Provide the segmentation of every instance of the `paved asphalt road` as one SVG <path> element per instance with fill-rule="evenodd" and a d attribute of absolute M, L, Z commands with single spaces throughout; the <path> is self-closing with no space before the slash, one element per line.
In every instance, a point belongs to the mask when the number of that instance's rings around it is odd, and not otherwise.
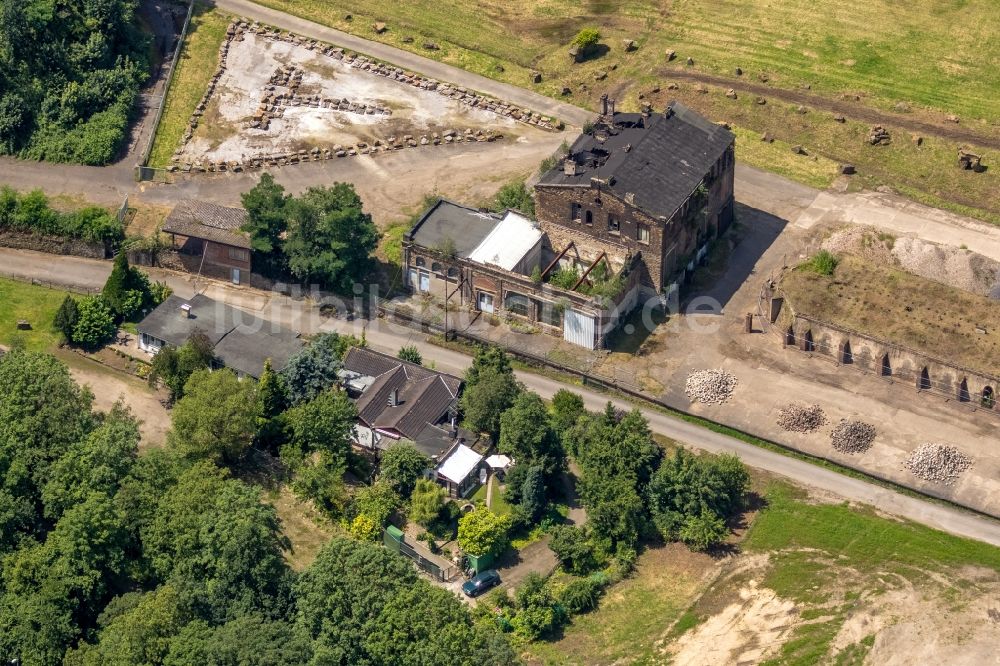
<path fill-rule="evenodd" d="M 399 48 L 362 38 L 244 0 L 214 0 L 214 5 L 227 12 L 296 33 L 300 35 L 329 43 L 391 63 L 408 70 L 478 91 L 541 113 L 554 116 L 569 124 L 579 127 L 594 117 L 594 113 L 522 88 L 490 79 Z"/>
<path fill-rule="evenodd" d="M 694 448 L 715 453 L 728 452 L 737 454 L 746 464 L 784 477 L 843 499 L 873 506 L 883 512 L 922 523 L 941 530 L 1000 546 L 1000 522 L 946 505 L 909 496 L 719 434 L 650 409 L 641 409 L 653 431 Z M 425 361 L 433 361 L 437 369 L 460 376 L 471 363 L 467 355 L 428 343 L 425 335 L 411 329 L 379 321 L 306 320 L 319 322 L 316 326 L 307 323 L 296 327 L 306 333 L 329 329 L 359 334 L 363 326 L 367 341 L 373 348 L 393 354 L 402 346 L 412 344 L 418 346 Z M 111 269 L 111 262 L 0 248 L 0 274 L 85 287 L 101 287 Z M 255 294 L 270 299 L 265 313 L 301 310 L 300 304 L 280 295 L 235 288 L 202 279 L 198 285 L 211 287 L 212 297 L 225 299 L 235 305 L 246 306 Z M 519 379 L 530 389 L 547 398 L 566 385 L 548 377 L 519 371 Z M 178 293 L 186 296 L 193 293 L 192 276 L 154 269 L 153 279 L 164 280 Z M 609 399 L 607 395 L 577 386 L 568 386 L 581 395 L 588 410 L 600 410 Z M 631 409 L 634 405 L 623 400 L 611 399 L 618 408 Z"/>

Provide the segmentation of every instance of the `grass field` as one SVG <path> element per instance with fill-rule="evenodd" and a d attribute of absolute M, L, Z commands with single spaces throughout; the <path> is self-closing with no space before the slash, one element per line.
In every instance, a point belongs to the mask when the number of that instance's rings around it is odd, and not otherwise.
<path fill-rule="evenodd" d="M 692 553 L 678 544 L 648 550 L 640 556 L 634 576 L 610 588 L 596 611 L 576 617 L 557 640 L 530 644 L 528 651 L 529 664 L 664 663 L 677 641 L 735 604 L 748 602 L 739 593 L 751 576 L 760 578 L 760 587 L 775 591 L 779 599 L 794 602 L 793 630 L 778 641 L 782 644 L 767 664 L 860 664 L 875 642 L 870 634 L 837 648 L 833 640 L 851 618 L 873 612 L 871 603 L 884 594 L 912 588 L 923 602 L 958 611 L 981 592 L 978 586 L 993 584 L 1000 578 L 1000 550 L 982 543 L 956 537 L 917 524 L 878 516 L 872 509 L 816 502 L 800 489 L 783 482 L 757 480 L 767 503 L 755 518 L 738 549 L 742 554 L 734 558 L 718 558 Z M 776 622 L 780 628 L 791 619 L 765 613 L 757 620 Z M 890 625 L 900 620 L 893 609 L 880 618 Z M 736 637 L 740 628 L 723 626 L 723 631 Z M 960 632 L 962 627 L 948 627 L 949 631 Z"/>
<path fill-rule="evenodd" d="M 219 48 L 225 37 L 229 17 L 202 4 L 197 4 L 190 23 L 188 35 L 181 51 L 175 74 L 167 94 L 165 108 L 158 128 L 149 160 L 149 166 L 162 167 L 168 165 L 174 152 L 179 146 L 190 117 L 206 90 L 209 82 L 217 68 Z"/>
<path fill-rule="evenodd" d="M 893 126 L 892 120 L 907 119 L 941 125 L 946 114 L 958 114 L 962 128 L 992 140 L 1000 138 L 1000 70 L 1000 33 L 992 0 L 934 0 L 902 6 L 893 0 L 850 0 L 821 8 L 806 0 L 674 0 L 587 0 L 579 3 L 568 0 L 458 0 L 447 3 L 418 0 L 407 2 L 349 0 L 332 5 L 324 0 L 260 0 L 267 6 L 428 56 L 488 76 L 557 97 L 565 84 L 572 89 L 571 102 L 594 109 L 601 93 L 610 92 L 626 108 L 638 108 L 640 93 L 657 107 L 676 97 L 716 120 L 730 121 L 741 135 L 740 159 L 817 187 L 828 186 L 835 162 L 856 164 L 859 174 L 856 187 L 888 184 L 918 201 L 1000 224 L 1000 167 L 995 166 L 998 152 L 977 146 L 976 141 L 926 138 L 922 147 L 912 145 L 907 129 Z M 891 146 L 872 148 L 863 139 L 871 122 L 836 123 L 822 104 L 824 99 L 894 114 L 884 122 L 895 137 Z M 727 86 L 751 83 L 807 96 L 808 114 L 795 114 L 796 103 L 756 105 L 748 93 L 735 102 L 722 96 Z M 585 25 L 599 28 L 607 52 L 586 62 L 574 65 L 566 52 L 573 35 Z M 983 175 L 960 171 L 954 165 L 959 142 L 982 154 L 993 168 Z M 679 73 L 720 77 L 708 94 L 696 94 L 694 81 L 679 82 L 677 90 L 666 90 L 665 81 Z M 803 144 L 818 163 L 783 150 L 795 144 Z M 767 130 L 779 141 L 760 146 L 754 137 Z M 622 40 L 635 39 L 639 49 L 625 53 Z M 389 30 L 376 36 L 372 22 L 385 21 Z M 530 84 L 532 70 L 543 73 L 542 83 Z M 442 47 L 434 52 L 421 47 L 428 39 Z M 675 49 L 678 57 L 668 64 L 664 50 Z"/>
<path fill-rule="evenodd" d="M 15 342 L 22 343 L 27 349 L 37 351 L 48 351 L 59 341 L 59 335 L 52 328 L 53 319 L 67 292 L 17 281 L 0 278 L 0 343 L 9 346 Z M 16 323 L 19 319 L 27 320 L 31 325 L 31 330 L 17 330 Z"/>
<path fill-rule="evenodd" d="M 832 276 L 822 276 L 806 270 L 791 270 L 781 280 L 781 287 L 794 311 L 907 346 L 934 357 L 944 355 L 960 365 L 993 374 L 1000 372 L 1000 305 L 996 301 L 917 276 L 901 270 L 865 261 L 850 255 L 843 255 Z M 977 331 L 977 326 L 986 327 L 986 334 Z M 942 317 L 941 312 L 956 313 L 946 318 Z"/>

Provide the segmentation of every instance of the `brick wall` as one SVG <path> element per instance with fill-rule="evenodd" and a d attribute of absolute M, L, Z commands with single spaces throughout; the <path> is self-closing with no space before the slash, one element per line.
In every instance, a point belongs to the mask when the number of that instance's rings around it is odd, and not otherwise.
<path fill-rule="evenodd" d="M 682 269 L 701 242 L 718 235 L 720 228 L 720 215 L 731 209 L 734 173 L 733 150 L 731 146 L 706 176 L 711 181 L 707 202 L 708 215 L 701 218 L 688 202 L 668 221 L 659 220 L 605 190 L 598 200 L 596 187 L 555 186 L 540 184 L 535 187 L 536 214 L 542 230 L 548 235 L 553 250 L 560 251 L 571 240 L 576 240 L 581 252 L 586 252 L 588 240 L 617 247 L 642 258 L 642 285 L 660 292 L 670 282 L 673 275 Z M 650 231 L 648 244 L 637 241 L 639 224 L 646 224 Z M 608 215 L 618 220 L 618 234 L 609 229 Z M 572 215 L 574 203 L 578 206 L 576 222 Z M 600 249 L 592 253 L 596 257 Z"/>

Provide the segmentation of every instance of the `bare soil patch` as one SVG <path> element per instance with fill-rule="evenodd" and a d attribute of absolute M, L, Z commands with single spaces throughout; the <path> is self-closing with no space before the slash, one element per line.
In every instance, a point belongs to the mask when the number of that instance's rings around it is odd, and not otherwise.
<path fill-rule="evenodd" d="M 304 45 L 246 32 L 242 39 L 230 41 L 225 68 L 213 92 L 197 130 L 182 150 L 181 160 L 242 161 L 250 157 L 296 152 L 303 149 L 349 147 L 397 138 L 442 135 L 448 130 L 493 130 L 502 134 L 522 135 L 533 131 L 510 118 L 469 106 L 435 92 L 360 69 Z M 266 97 L 283 94 L 279 115 L 262 126 L 253 125 Z M 280 75 L 282 71 L 296 73 L 291 80 Z M 311 104 L 311 97 L 323 100 L 321 104 Z M 326 99 L 342 103 L 331 107 Z"/>

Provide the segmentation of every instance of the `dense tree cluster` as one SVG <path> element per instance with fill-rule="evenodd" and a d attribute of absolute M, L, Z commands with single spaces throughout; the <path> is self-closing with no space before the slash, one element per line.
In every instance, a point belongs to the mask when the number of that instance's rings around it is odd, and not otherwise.
<path fill-rule="evenodd" d="M 0 152 L 29 158 L 99 165 L 113 161 L 125 138 L 133 102 L 149 71 L 145 53 L 147 39 L 135 24 L 135 0 L 69 0 L 57 3 L 50 0 L 0 0 Z"/>
<path fill-rule="evenodd" d="M 258 184 L 241 197 L 248 216 L 244 230 L 250 234 L 255 267 L 275 277 L 287 275 L 304 282 L 312 282 L 347 293 L 355 282 L 368 274 L 373 266 L 371 255 L 377 246 L 380 235 L 369 214 L 364 212 L 362 201 L 350 183 L 336 183 L 329 187 L 312 187 L 298 197 L 292 197 L 268 174 L 264 174 Z"/>
<path fill-rule="evenodd" d="M 90 242 L 103 243 L 110 249 L 116 248 L 124 238 L 124 230 L 117 218 L 105 209 L 98 207 L 88 207 L 72 212 L 60 212 L 51 207 L 45 194 L 38 189 L 25 194 L 19 194 L 9 186 L 2 186 L 0 190 L 0 229 L 80 239 Z M 4 87 L 0 84 L 0 96 Z M 0 128 L 3 121 L 0 117 Z"/>
<path fill-rule="evenodd" d="M 232 443 L 247 441 L 248 423 L 236 403 L 247 403 L 249 414 L 258 415 L 261 402 L 251 382 L 238 383 L 228 372 L 194 372 L 177 407 L 180 413 L 167 449 L 138 454 L 139 432 L 137 420 L 121 405 L 104 414 L 92 410 L 93 396 L 73 382 L 66 367 L 48 355 L 15 350 L 0 358 L 0 661 L 30 664 L 246 664 L 510 664 L 517 660 L 506 640 L 487 622 L 475 623 L 454 595 L 419 578 L 410 563 L 376 545 L 338 537 L 327 543 L 311 566 L 299 575 L 290 570 L 282 554 L 288 546 L 273 506 L 262 500 L 261 491 L 218 467 L 211 452 L 233 454 Z M 360 504 L 372 513 L 385 504 L 389 481 L 374 485 Z M 326 426 L 316 426 L 324 431 L 297 431 L 301 446 L 325 447 Z"/>

